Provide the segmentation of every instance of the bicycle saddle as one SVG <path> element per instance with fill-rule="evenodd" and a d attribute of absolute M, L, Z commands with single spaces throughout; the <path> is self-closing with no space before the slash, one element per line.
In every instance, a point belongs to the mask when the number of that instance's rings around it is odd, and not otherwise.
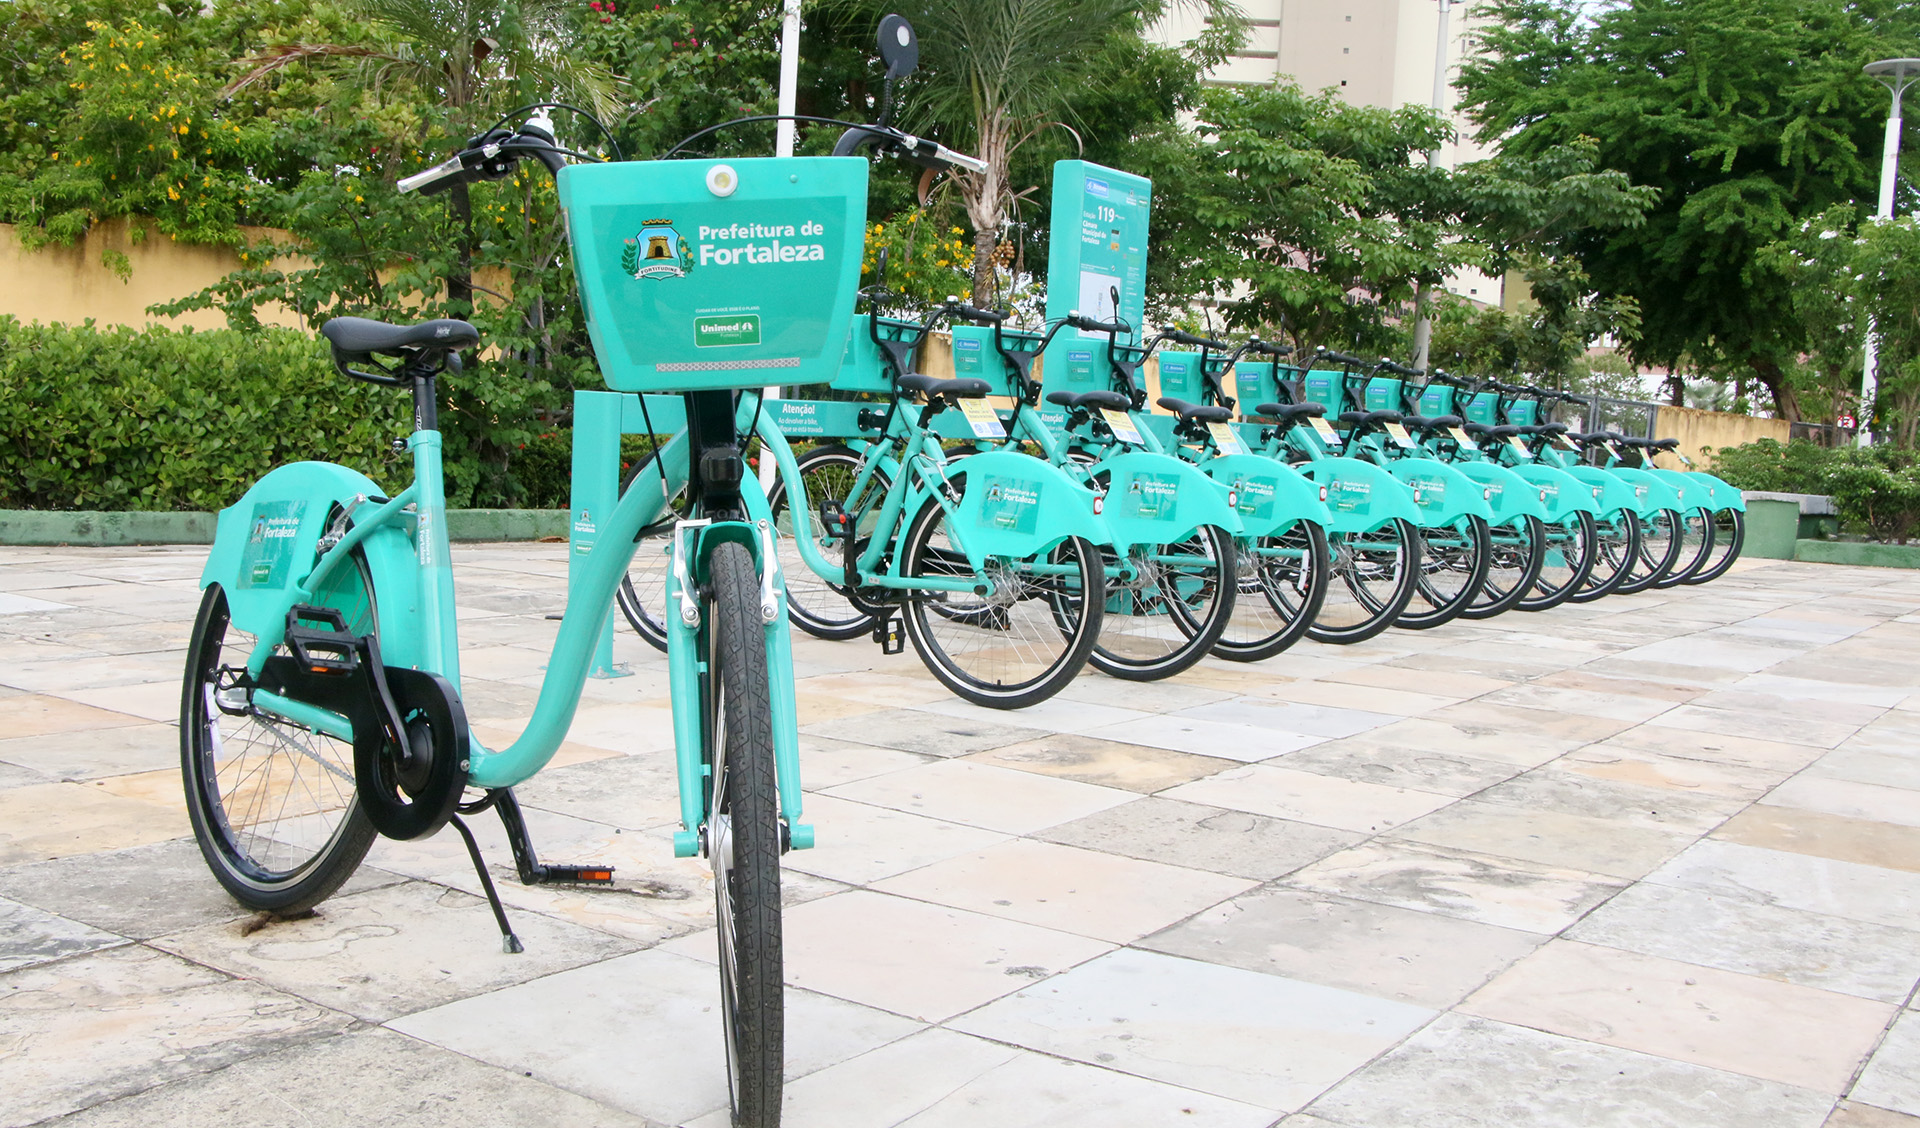
<path fill-rule="evenodd" d="M 1496 439 L 1501 439 L 1521 434 L 1523 429 L 1516 425 L 1499 425 L 1488 428 L 1487 434 Z"/>
<path fill-rule="evenodd" d="M 1273 418 L 1291 421 L 1325 415 L 1325 405 L 1318 402 L 1287 404 L 1272 402 L 1259 405 L 1254 409 L 1256 414 Z"/>
<path fill-rule="evenodd" d="M 425 348 L 452 350 L 469 348 L 479 344 L 480 332 L 468 322 L 451 319 L 435 319 L 408 326 L 395 325 L 358 317 L 336 317 L 325 323 L 320 330 L 337 351 L 348 353 L 393 353 L 402 350 Z"/>
<path fill-rule="evenodd" d="M 895 378 L 896 387 L 930 397 L 979 398 L 987 396 L 990 392 L 990 386 L 985 380 L 977 378 L 940 379 L 917 373 L 906 373 Z"/>
<path fill-rule="evenodd" d="M 1538 433 L 1548 435 L 1559 435 L 1568 433 L 1570 429 L 1569 425 L 1563 422 L 1551 422 L 1536 426 Z"/>
<path fill-rule="evenodd" d="M 1181 422 L 1196 420 L 1203 423 L 1225 423 L 1231 420 L 1232 412 L 1226 407 L 1197 404 L 1170 397 L 1163 397 L 1157 400 L 1157 405 L 1177 414 Z"/>
<path fill-rule="evenodd" d="M 1435 430 L 1460 425 L 1463 419 L 1457 415 L 1445 415 L 1437 417 L 1425 417 L 1416 415 L 1406 417 L 1401 421 L 1409 428 L 1424 430 Z"/>
<path fill-rule="evenodd" d="M 1679 445 L 1679 439 L 1669 438 L 1649 443 L 1650 449 L 1663 450 L 1676 450 Z"/>
<path fill-rule="evenodd" d="M 1117 392 L 1102 390 L 1095 390 L 1079 393 L 1062 390 L 1050 393 L 1046 397 L 1047 402 L 1073 409 L 1078 408 L 1109 408 L 1114 410 L 1125 411 L 1130 410 L 1131 404 L 1127 397 Z"/>
<path fill-rule="evenodd" d="M 1359 425 L 1367 425 L 1390 422 L 1400 422 L 1403 418 L 1402 413 L 1382 410 L 1380 411 L 1351 411 L 1341 413 L 1338 418 L 1341 422 Z"/>
<path fill-rule="evenodd" d="M 1471 436 L 1484 436 L 1489 434 L 1492 428 L 1488 425 L 1476 422 L 1468 422 L 1463 424 L 1463 429 Z"/>

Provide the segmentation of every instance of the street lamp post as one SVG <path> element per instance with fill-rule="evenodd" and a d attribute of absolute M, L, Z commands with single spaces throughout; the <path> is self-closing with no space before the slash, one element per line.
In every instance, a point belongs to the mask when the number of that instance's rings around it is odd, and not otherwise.
<path fill-rule="evenodd" d="M 1865 68 L 1865 72 L 1888 87 L 1892 96 L 1885 133 L 1876 219 L 1892 219 L 1897 164 L 1902 124 L 1902 100 L 1905 90 L 1920 78 L 1920 58 L 1895 58 L 1870 63 Z M 1871 445 L 1870 425 L 1877 388 L 1877 333 L 1870 323 L 1865 343 L 1863 373 L 1861 417 L 1857 422 L 1856 443 L 1861 446 Z"/>

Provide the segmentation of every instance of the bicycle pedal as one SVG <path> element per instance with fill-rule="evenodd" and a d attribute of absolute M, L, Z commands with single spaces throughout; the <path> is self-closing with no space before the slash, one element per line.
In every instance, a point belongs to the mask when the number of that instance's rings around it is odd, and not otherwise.
<path fill-rule="evenodd" d="M 905 647 L 904 620 L 896 616 L 887 616 L 877 620 L 873 632 L 874 641 L 882 647 L 883 654 L 894 655 L 902 653 Z"/>
<path fill-rule="evenodd" d="M 541 863 L 538 868 L 538 884 L 571 884 L 612 885 L 614 867 L 601 865 L 561 865 Z"/>
<path fill-rule="evenodd" d="M 336 609 L 297 604 L 287 611 L 284 641 L 303 670 L 314 674 L 339 675 L 351 674 L 360 668 L 360 657 L 365 641 L 347 630 L 343 615 Z M 307 624 L 326 624 L 321 627 Z"/>

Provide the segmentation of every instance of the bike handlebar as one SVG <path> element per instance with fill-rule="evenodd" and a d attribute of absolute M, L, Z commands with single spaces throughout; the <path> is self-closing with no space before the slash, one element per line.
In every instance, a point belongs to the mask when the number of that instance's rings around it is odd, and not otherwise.
<path fill-rule="evenodd" d="M 949 296 L 944 305 L 950 316 L 979 324 L 996 324 L 1007 321 L 1008 313 L 980 309 L 960 301 L 957 297 Z"/>
<path fill-rule="evenodd" d="M 1216 352 L 1231 352 L 1232 346 L 1219 340 L 1185 332 L 1172 325 L 1164 326 L 1160 335 L 1164 340 Z"/>
<path fill-rule="evenodd" d="M 953 151 L 930 139 L 922 138 L 888 126 L 875 124 L 851 128 L 842 133 L 833 150 L 834 156 L 851 156 L 863 147 L 874 147 L 920 165 L 940 171 L 962 170 L 977 173 L 987 171 L 987 163 L 981 159 Z"/>
<path fill-rule="evenodd" d="M 401 193 L 419 192 L 423 195 L 433 195 L 468 181 L 502 179 L 511 174 L 513 163 L 528 156 L 540 161 L 549 171 L 557 173 L 566 163 L 567 154 L 556 146 L 551 118 L 542 110 L 511 132 L 496 129 L 469 139 L 467 147 L 440 164 L 398 181 L 397 188 Z"/>
<path fill-rule="evenodd" d="M 1388 358 L 1382 357 L 1376 367 L 1387 372 L 1406 377 L 1413 378 L 1426 374 L 1424 370 L 1401 365 L 1394 362 Z"/>
<path fill-rule="evenodd" d="M 1330 361 L 1350 367 L 1366 367 L 1368 362 L 1356 356 L 1326 349 L 1324 347 L 1316 351 L 1317 358 Z"/>
<path fill-rule="evenodd" d="M 1127 332 L 1126 328 L 1116 321 L 1104 322 L 1086 316 L 1077 311 L 1070 311 L 1064 319 L 1065 323 L 1087 332 L 1116 335 Z"/>

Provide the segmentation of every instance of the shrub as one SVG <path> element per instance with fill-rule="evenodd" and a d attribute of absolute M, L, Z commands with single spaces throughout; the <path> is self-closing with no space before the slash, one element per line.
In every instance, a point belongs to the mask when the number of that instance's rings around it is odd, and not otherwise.
<path fill-rule="evenodd" d="M 1920 526 L 1920 469 L 1915 452 L 1886 446 L 1827 448 L 1800 440 L 1783 444 L 1769 438 L 1714 452 L 1713 473 L 1742 490 L 1832 495 L 1844 523 L 1876 540 L 1888 540 L 1904 544 Z"/>

